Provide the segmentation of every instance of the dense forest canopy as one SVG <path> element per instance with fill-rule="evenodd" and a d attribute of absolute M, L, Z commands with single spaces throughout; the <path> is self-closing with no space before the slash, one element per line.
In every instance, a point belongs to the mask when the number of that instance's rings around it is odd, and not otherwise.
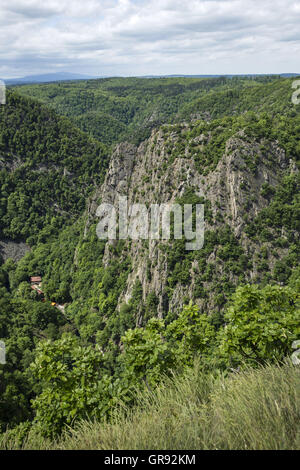
<path fill-rule="evenodd" d="M 67 116 L 79 127 L 102 142 L 110 144 L 129 139 L 136 143 L 141 141 L 150 136 L 151 130 L 165 122 L 180 122 L 184 119 L 209 117 L 216 118 L 252 110 L 257 111 L 265 110 L 275 112 L 291 110 L 293 106 L 290 99 L 291 93 L 291 79 L 284 80 L 277 76 L 252 76 L 254 77 L 178 78 L 112 78 L 74 82 L 65 82 L 34 85 L 27 85 L 16 87 L 20 94 L 36 98 L 54 109 L 61 115 Z"/>
<path fill-rule="evenodd" d="M 83 133 L 65 118 L 59 116 L 52 110 L 40 105 L 37 101 L 22 97 L 8 89 L 6 105 L 0 107 L 0 173 L 1 195 L 1 238 L 20 239 L 27 240 L 29 244 L 51 234 L 52 229 L 56 232 L 67 222 L 75 220 L 84 209 L 86 199 L 96 185 L 101 183 L 108 160 L 108 149 L 102 144 Z M 42 236 L 43 228 L 47 232 Z"/>

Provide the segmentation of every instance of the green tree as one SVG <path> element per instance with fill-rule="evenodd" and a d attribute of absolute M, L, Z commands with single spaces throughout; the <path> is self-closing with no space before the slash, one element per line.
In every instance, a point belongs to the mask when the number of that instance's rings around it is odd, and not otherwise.
<path fill-rule="evenodd" d="M 163 374 L 168 373 L 173 369 L 177 368 L 182 369 L 193 364 L 193 359 L 196 354 L 207 354 L 211 344 L 215 336 L 215 331 L 206 314 L 200 314 L 197 306 L 190 304 L 183 308 L 177 319 L 166 326 L 165 321 L 161 319 L 154 318 L 150 319 L 144 328 L 137 328 L 133 330 L 128 330 L 122 339 L 124 344 L 125 351 L 120 360 L 125 367 L 126 373 L 135 381 L 139 382 L 143 380 L 148 384 L 153 386 L 159 382 Z"/>
<path fill-rule="evenodd" d="M 122 338 L 124 344 L 125 352 L 120 359 L 123 365 L 125 374 L 134 382 L 139 384 L 143 380 L 148 386 L 152 386 L 156 384 L 160 381 L 162 374 L 167 372 L 174 365 L 175 357 L 172 349 L 164 336 L 165 334 L 165 326 L 164 321 L 156 318 L 152 318 L 148 322 L 145 328 L 129 329 Z"/>
<path fill-rule="evenodd" d="M 177 363 L 180 365 L 187 365 L 192 366 L 195 355 L 205 355 L 209 354 L 212 345 L 216 336 L 215 329 L 211 323 L 208 316 L 204 313 L 200 313 L 198 306 L 191 303 L 183 307 L 183 309 L 176 320 L 169 324 L 166 331 L 166 337 L 173 348 Z"/>
<path fill-rule="evenodd" d="M 288 287 L 283 287 L 276 285 L 268 285 L 262 289 L 256 285 L 246 285 L 238 287 L 232 299 L 232 303 L 225 314 L 225 327 L 219 332 L 219 354 L 230 364 L 238 364 L 243 360 L 253 365 L 271 360 L 281 360 L 291 353 L 291 345 L 294 340 L 299 339 L 300 331 L 300 319 L 299 296 L 295 291 Z"/>
<path fill-rule="evenodd" d="M 31 370 L 40 382 L 42 386 L 42 392 L 33 400 L 33 407 L 36 412 L 34 426 L 38 427 L 45 436 L 53 436 L 61 432 L 64 426 L 71 423 L 80 418 L 89 417 L 105 418 L 118 403 L 121 392 L 118 381 L 113 384 L 112 377 L 108 375 L 103 367 L 104 361 L 102 352 L 90 346 L 82 347 L 77 338 L 69 334 L 65 334 L 61 339 L 53 342 L 49 341 L 40 342 L 37 348 L 35 361 L 31 364 Z"/>

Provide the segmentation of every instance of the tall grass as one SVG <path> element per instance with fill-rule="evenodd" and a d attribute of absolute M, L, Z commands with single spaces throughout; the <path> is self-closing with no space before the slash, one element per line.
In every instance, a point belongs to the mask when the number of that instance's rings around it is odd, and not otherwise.
<path fill-rule="evenodd" d="M 157 449 L 161 450 L 184 449 L 300 449 L 300 369 L 291 364 L 269 365 L 256 370 L 251 369 L 226 377 L 219 374 L 211 375 L 204 374 L 197 364 L 183 376 L 175 376 L 166 380 L 155 392 L 146 391 L 138 393 L 138 405 L 133 409 L 120 408 L 110 423 L 83 421 L 73 429 L 69 429 L 55 442 L 43 439 L 31 430 L 21 445 L 16 437 L 10 437 L 8 433 L 4 434 L 0 443 L 0 448 L 49 449 L 104 449 L 108 450 L 127 449 Z"/>

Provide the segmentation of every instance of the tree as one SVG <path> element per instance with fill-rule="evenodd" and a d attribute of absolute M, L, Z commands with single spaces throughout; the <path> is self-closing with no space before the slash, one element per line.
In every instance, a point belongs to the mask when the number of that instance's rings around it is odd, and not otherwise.
<path fill-rule="evenodd" d="M 286 355 L 290 355 L 292 342 L 300 337 L 300 319 L 299 296 L 296 292 L 288 287 L 281 287 L 277 285 L 268 285 L 262 289 L 256 285 L 247 285 L 238 287 L 233 297 L 231 305 L 225 314 L 225 327 L 219 333 L 219 354 L 229 363 L 239 364 L 242 360 L 254 365 L 270 360 L 282 360 Z"/>
<path fill-rule="evenodd" d="M 167 374 L 173 369 L 177 368 L 181 370 L 188 366 L 192 365 L 195 354 L 207 354 L 215 336 L 215 331 L 206 314 L 200 314 L 197 306 L 190 304 L 185 306 L 176 319 L 167 326 L 164 320 L 155 318 L 150 319 L 145 327 L 127 331 L 123 338 L 125 352 L 121 357 L 121 361 L 125 367 L 126 373 L 131 376 L 133 381 L 140 382 L 143 380 L 149 385 L 155 385 L 160 381 L 163 374 Z"/>
<path fill-rule="evenodd" d="M 77 338 L 69 334 L 65 334 L 61 339 L 53 342 L 49 341 L 44 341 L 38 344 L 36 358 L 30 367 L 33 373 L 41 383 L 42 391 L 33 402 L 33 406 L 36 412 L 34 423 L 44 435 L 50 437 L 60 433 L 64 426 L 71 423 L 80 418 L 94 416 L 99 419 L 106 416 L 118 401 L 118 383 L 112 386 L 112 377 L 108 376 L 103 368 L 103 354 L 91 346 L 82 347 Z"/>
<path fill-rule="evenodd" d="M 165 331 L 165 326 L 164 321 L 156 318 L 152 318 L 148 322 L 145 328 L 138 328 L 128 330 L 122 338 L 124 344 L 125 352 L 121 357 L 120 360 L 123 365 L 125 375 L 129 377 L 132 382 L 139 384 L 143 381 L 149 386 L 153 386 L 159 382 L 163 373 L 166 373 L 174 365 L 175 357 L 172 349 L 164 337 Z"/>

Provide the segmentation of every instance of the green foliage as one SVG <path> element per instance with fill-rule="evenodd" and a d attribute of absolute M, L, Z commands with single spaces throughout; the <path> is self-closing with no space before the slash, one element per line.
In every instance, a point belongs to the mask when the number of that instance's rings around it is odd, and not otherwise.
<path fill-rule="evenodd" d="M 79 127 L 104 143 L 111 144 L 125 140 L 130 140 L 136 143 L 143 141 L 150 136 L 151 130 L 165 122 L 169 122 L 175 119 L 182 106 L 200 95 L 205 95 L 208 90 L 229 85 L 230 81 L 223 77 L 209 79 L 197 78 L 164 78 L 160 79 L 114 78 L 76 82 L 55 83 L 17 87 L 18 92 L 24 95 L 34 97 L 54 108 L 59 114 L 67 116 Z"/>
<path fill-rule="evenodd" d="M 206 119 L 217 119 L 229 115 L 241 114 L 248 110 L 258 111 L 262 109 L 266 111 L 292 112 L 293 107 L 291 103 L 291 79 L 281 79 L 277 76 L 269 77 L 240 77 L 228 78 L 224 77 L 208 78 L 177 78 L 173 77 L 160 79 L 114 78 L 32 85 L 28 85 L 16 87 L 20 94 L 36 98 L 54 109 L 58 114 L 67 116 L 84 131 L 89 133 L 102 142 L 109 144 L 113 144 L 120 141 L 129 140 L 138 143 L 149 137 L 152 129 L 164 123 L 181 122 L 191 118 Z"/>
<path fill-rule="evenodd" d="M 0 338 L 6 342 L 8 363 L 0 367 L 0 428 L 16 427 L 9 436 L 22 442 L 30 425 L 30 432 L 52 437 L 57 436 L 68 425 L 88 417 L 102 421 L 111 420 L 120 403 L 136 404 L 136 393 L 146 385 L 153 394 L 165 375 L 171 376 L 173 372 L 191 374 L 193 361 L 196 356 L 206 377 L 199 389 L 195 386 L 195 401 L 211 400 L 216 408 L 207 408 L 199 421 L 199 429 L 221 428 L 213 437 L 218 448 L 230 448 L 236 444 L 247 448 L 263 440 L 263 432 L 241 434 L 243 419 L 251 427 L 258 412 L 265 416 L 267 408 L 256 406 L 247 415 L 244 400 L 236 413 L 229 395 L 237 397 L 233 379 L 223 396 L 209 392 L 213 378 L 207 372 L 214 369 L 216 376 L 235 368 L 282 359 L 291 354 L 291 342 L 299 336 L 299 174 L 297 167 L 300 149 L 299 132 L 299 109 L 290 103 L 291 81 L 276 77 L 220 79 L 109 79 L 18 87 L 18 93 L 8 90 L 8 105 L 0 109 L 0 218 L 3 239 L 26 240 L 32 248 L 18 263 L 8 260 L 0 268 Z M 228 143 L 237 143 L 241 158 L 234 161 L 233 171 L 239 168 L 254 177 L 262 160 L 266 167 L 279 169 L 275 148 L 290 159 L 290 167 L 283 168 L 287 160 L 281 162 L 277 185 L 262 184 L 260 194 L 249 194 L 250 189 L 245 180 L 240 189 L 245 197 L 245 224 L 250 243 L 234 234 L 229 219 L 225 219 L 221 201 L 212 203 L 197 194 L 198 188 L 186 187 L 185 193 L 175 201 L 180 204 L 204 204 L 206 228 L 204 247 L 196 252 L 185 251 L 185 239 L 161 243 L 158 248 L 167 268 L 167 282 L 159 300 L 155 291 L 143 291 L 145 278 L 136 279 L 128 302 L 120 305 L 132 267 L 130 244 L 123 240 L 107 245 L 96 237 L 95 225 L 85 213 L 86 199 L 102 181 L 108 161 L 109 149 L 90 136 L 98 138 L 110 145 L 125 139 L 137 143 L 149 136 L 153 128 L 168 122 L 156 136 L 151 150 L 166 158 L 157 177 L 162 181 L 165 169 L 178 158 L 193 158 L 199 172 L 204 175 L 215 169 L 225 151 L 235 150 Z M 31 275 L 42 275 L 45 302 L 31 289 L 28 281 Z M 272 418 L 270 428 L 276 434 L 279 426 L 293 421 L 294 408 L 290 404 L 287 422 Z M 247 216 L 255 196 L 263 201 L 263 207 L 251 221 Z M 181 303 L 185 307 L 169 310 L 168 300 L 176 298 L 177 290 L 184 293 Z M 143 175 L 141 194 L 153 189 L 151 176 Z M 155 260 L 145 257 L 147 281 L 151 280 Z M 169 422 L 178 427 L 179 410 L 168 409 Z M 34 96 L 54 109 L 49 108 L 17 93 Z M 51 306 L 49 300 L 65 304 L 63 312 Z M 239 431 L 225 424 L 234 418 L 239 424 Z M 163 304 L 163 318 L 156 318 L 159 301 Z M 214 402 L 216 395 L 224 405 L 224 411 Z M 249 397 L 261 396 L 254 386 Z M 264 442 L 271 446 L 275 441 L 268 437 Z M 201 445 L 205 446 L 205 439 L 201 433 Z M 284 396 L 291 397 L 287 386 Z M 208 411 L 213 419 L 207 424 Z M 195 425 L 189 413 L 187 421 Z M 167 181 L 168 189 L 172 188 L 172 181 Z M 92 197 L 89 207 L 96 203 Z M 140 246 L 146 252 L 147 244 Z"/>
<path fill-rule="evenodd" d="M 0 339 L 5 342 L 6 350 L 6 364 L 0 366 L 0 430 L 4 431 L 7 426 L 12 427 L 23 421 L 33 419 L 33 414 L 30 402 L 39 389 L 39 384 L 32 376 L 29 367 L 34 357 L 36 345 L 41 338 L 56 338 L 59 334 L 65 323 L 60 311 L 49 304 L 34 300 L 27 294 L 21 298 L 13 298 L 5 287 L 1 287 L 0 310 Z"/>
<path fill-rule="evenodd" d="M 36 412 L 34 426 L 41 430 L 42 434 L 50 437 L 59 433 L 66 424 L 74 423 L 75 419 L 83 418 L 88 416 L 102 418 L 108 415 L 119 400 L 117 385 L 112 386 L 112 379 L 103 368 L 103 354 L 91 346 L 82 347 L 77 338 L 70 335 L 65 335 L 55 342 L 41 342 L 37 348 L 35 361 L 31 366 L 32 371 L 42 385 L 42 392 L 33 402 L 33 407 Z"/>
<path fill-rule="evenodd" d="M 143 384 L 154 389 L 164 375 L 169 375 L 175 370 L 182 371 L 192 366 L 195 357 L 199 358 L 203 369 L 235 367 L 248 363 L 255 365 L 263 362 L 281 360 L 286 356 L 291 354 L 291 343 L 299 336 L 299 295 L 289 287 L 267 286 L 261 289 L 256 286 L 246 286 L 237 289 L 230 306 L 225 314 L 225 326 L 220 328 L 217 334 L 210 318 L 205 314 L 201 314 L 198 307 L 191 304 L 184 307 L 178 317 L 168 323 L 162 319 L 153 318 L 148 321 L 145 327 L 127 330 L 122 338 L 124 350 L 117 359 L 118 364 L 113 373 L 109 372 L 111 365 L 109 349 L 103 351 L 99 345 L 82 345 L 79 339 L 69 334 L 56 341 L 42 341 L 37 346 L 35 358 L 30 370 L 41 389 L 32 403 L 36 413 L 33 427 L 46 436 L 54 436 L 61 432 L 65 425 L 86 417 L 95 417 L 101 420 L 106 419 L 121 402 L 133 402 L 132 387 L 141 388 Z M 41 310 L 38 316 L 31 316 L 32 325 L 43 325 Z M 18 341 L 23 350 L 27 342 L 31 339 L 21 339 L 19 334 Z M 12 391 L 9 387 L 7 391 L 12 401 Z M 12 350 L 10 350 L 11 361 L 13 359 Z M 50 318 L 45 319 L 45 326 Z"/>
<path fill-rule="evenodd" d="M 131 380 L 138 381 L 144 379 L 148 385 L 152 386 L 158 383 L 163 373 L 167 371 L 174 366 L 174 357 L 163 335 L 165 331 L 165 326 L 163 320 L 152 318 L 148 322 L 145 328 L 137 328 L 134 330 L 128 330 L 122 339 L 124 344 L 125 354 L 121 356 L 121 360 L 124 367 Z"/>
<path fill-rule="evenodd" d="M 167 325 L 164 320 L 155 318 L 150 319 L 145 327 L 127 331 L 122 340 L 124 344 L 124 353 L 120 358 L 121 362 L 125 368 L 126 373 L 134 381 L 143 379 L 148 385 L 153 386 L 159 382 L 163 374 L 167 374 L 176 368 L 183 368 L 191 365 L 196 354 L 207 353 L 215 334 L 214 328 L 210 323 L 207 316 L 199 313 L 197 306 L 189 305 L 184 307 L 177 319 Z"/>
<path fill-rule="evenodd" d="M 22 97 L 9 90 L 7 94 L 7 105 L 0 108 L 0 213 L 2 237 L 27 240 L 30 244 L 47 241 L 65 225 L 75 221 L 85 207 L 85 200 L 97 184 L 101 183 L 108 160 L 108 152 L 106 147 L 80 131 L 66 119 L 58 117 L 55 113 L 31 99 Z"/>
<path fill-rule="evenodd" d="M 174 375 L 170 378 L 164 378 L 158 388 L 154 391 L 143 390 L 137 394 L 137 405 L 134 409 L 128 408 L 119 409 L 111 422 L 83 421 L 65 432 L 59 439 L 51 441 L 42 437 L 31 430 L 24 439 L 24 429 L 11 435 L 7 433 L 0 437 L 0 449 L 99 450 L 122 450 L 126 449 L 145 450 L 153 449 L 159 451 L 176 449 L 199 450 L 299 450 L 300 445 L 299 428 L 299 399 L 300 375 L 296 367 L 291 364 L 265 366 L 258 369 L 248 369 L 240 373 L 227 376 L 220 374 L 205 374 L 197 361 L 195 366 L 187 370 L 184 375 Z"/>
<path fill-rule="evenodd" d="M 292 88 L 291 86 L 293 79 L 280 79 L 277 77 L 262 77 L 262 81 L 258 76 L 251 81 L 246 78 L 240 78 L 234 77 L 231 81 L 231 85 L 224 89 L 214 89 L 183 106 L 181 110 L 181 120 L 185 120 L 192 114 L 200 116 L 205 113 L 209 113 L 210 117 L 213 119 L 221 118 L 225 116 L 238 115 L 251 111 L 257 113 L 262 112 L 266 112 L 272 115 L 277 113 L 281 115 L 286 114 L 292 115 L 298 111 L 291 101 Z"/>
<path fill-rule="evenodd" d="M 200 355 L 203 365 L 209 366 L 212 361 L 216 361 L 219 367 L 240 365 L 244 362 L 254 366 L 258 363 L 281 360 L 291 353 L 291 343 L 300 335 L 300 319 L 299 296 L 292 288 L 269 285 L 261 289 L 257 286 L 244 285 L 238 288 L 232 298 L 231 304 L 224 315 L 225 325 L 219 329 L 217 334 L 212 322 L 207 315 L 199 313 L 199 308 L 190 304 L 184 307 L 178 317 L 167 325 L 164 320 L 154 319 L 149 320 L 146 327 L 127 331 L 123 338 L 125 351 L 121 358 L 127 372 L 137 379 L 143 379 L 150 385 L 158 383 L 163 373 L 168 373 L 177 368 L 182 369 L 192 365 L 195 355 Z"/>
<path fill-rule="evenodd" d="M 300 315 L 299 294 L 287 287 L 282 287 L 275 285 L 265 287 L 261 289 L 254 285 L 239 286 L 232 298 L 232 303 L 224 316 L 226 327 L 220 331 L 220 345 L 219 350 L 221 355 L 225 358 L 227 362 L 236 364 L 244 360 L 252 365 L 270 360 L 282 360 L 285 356 L 290 354 L 292 342 L 300 337 Z"/>
<path fill-rule="evenodd" d="M 259 237 L 265 228 L 271 228 L 279 233 L 279 229 L 284 228 L 293 235 L 293 231 L 299 232 L 300 228 L 300 176 L 298 171 L 297 173 L 289 175 L 285 175 L 280 183 L 273 191 L 275 194 L 267 207 L 261 210 L 255 220 L 249 225 L 248 230 L 249 235 L 255 235 Z"/>
<path fill-rule="evenodd" d="M 166 327 L 166 336 L 173 349 L 177 364 L 182 367 L 192 365 L 195 355 L 199 355 L 202 357 L 210 353 L 210 349 L 215 338 L 215 330 L 207 315 L 199 312 L 198 306 L 190 304 L 183 307 L 182 311 L 177 318 Z"/>

